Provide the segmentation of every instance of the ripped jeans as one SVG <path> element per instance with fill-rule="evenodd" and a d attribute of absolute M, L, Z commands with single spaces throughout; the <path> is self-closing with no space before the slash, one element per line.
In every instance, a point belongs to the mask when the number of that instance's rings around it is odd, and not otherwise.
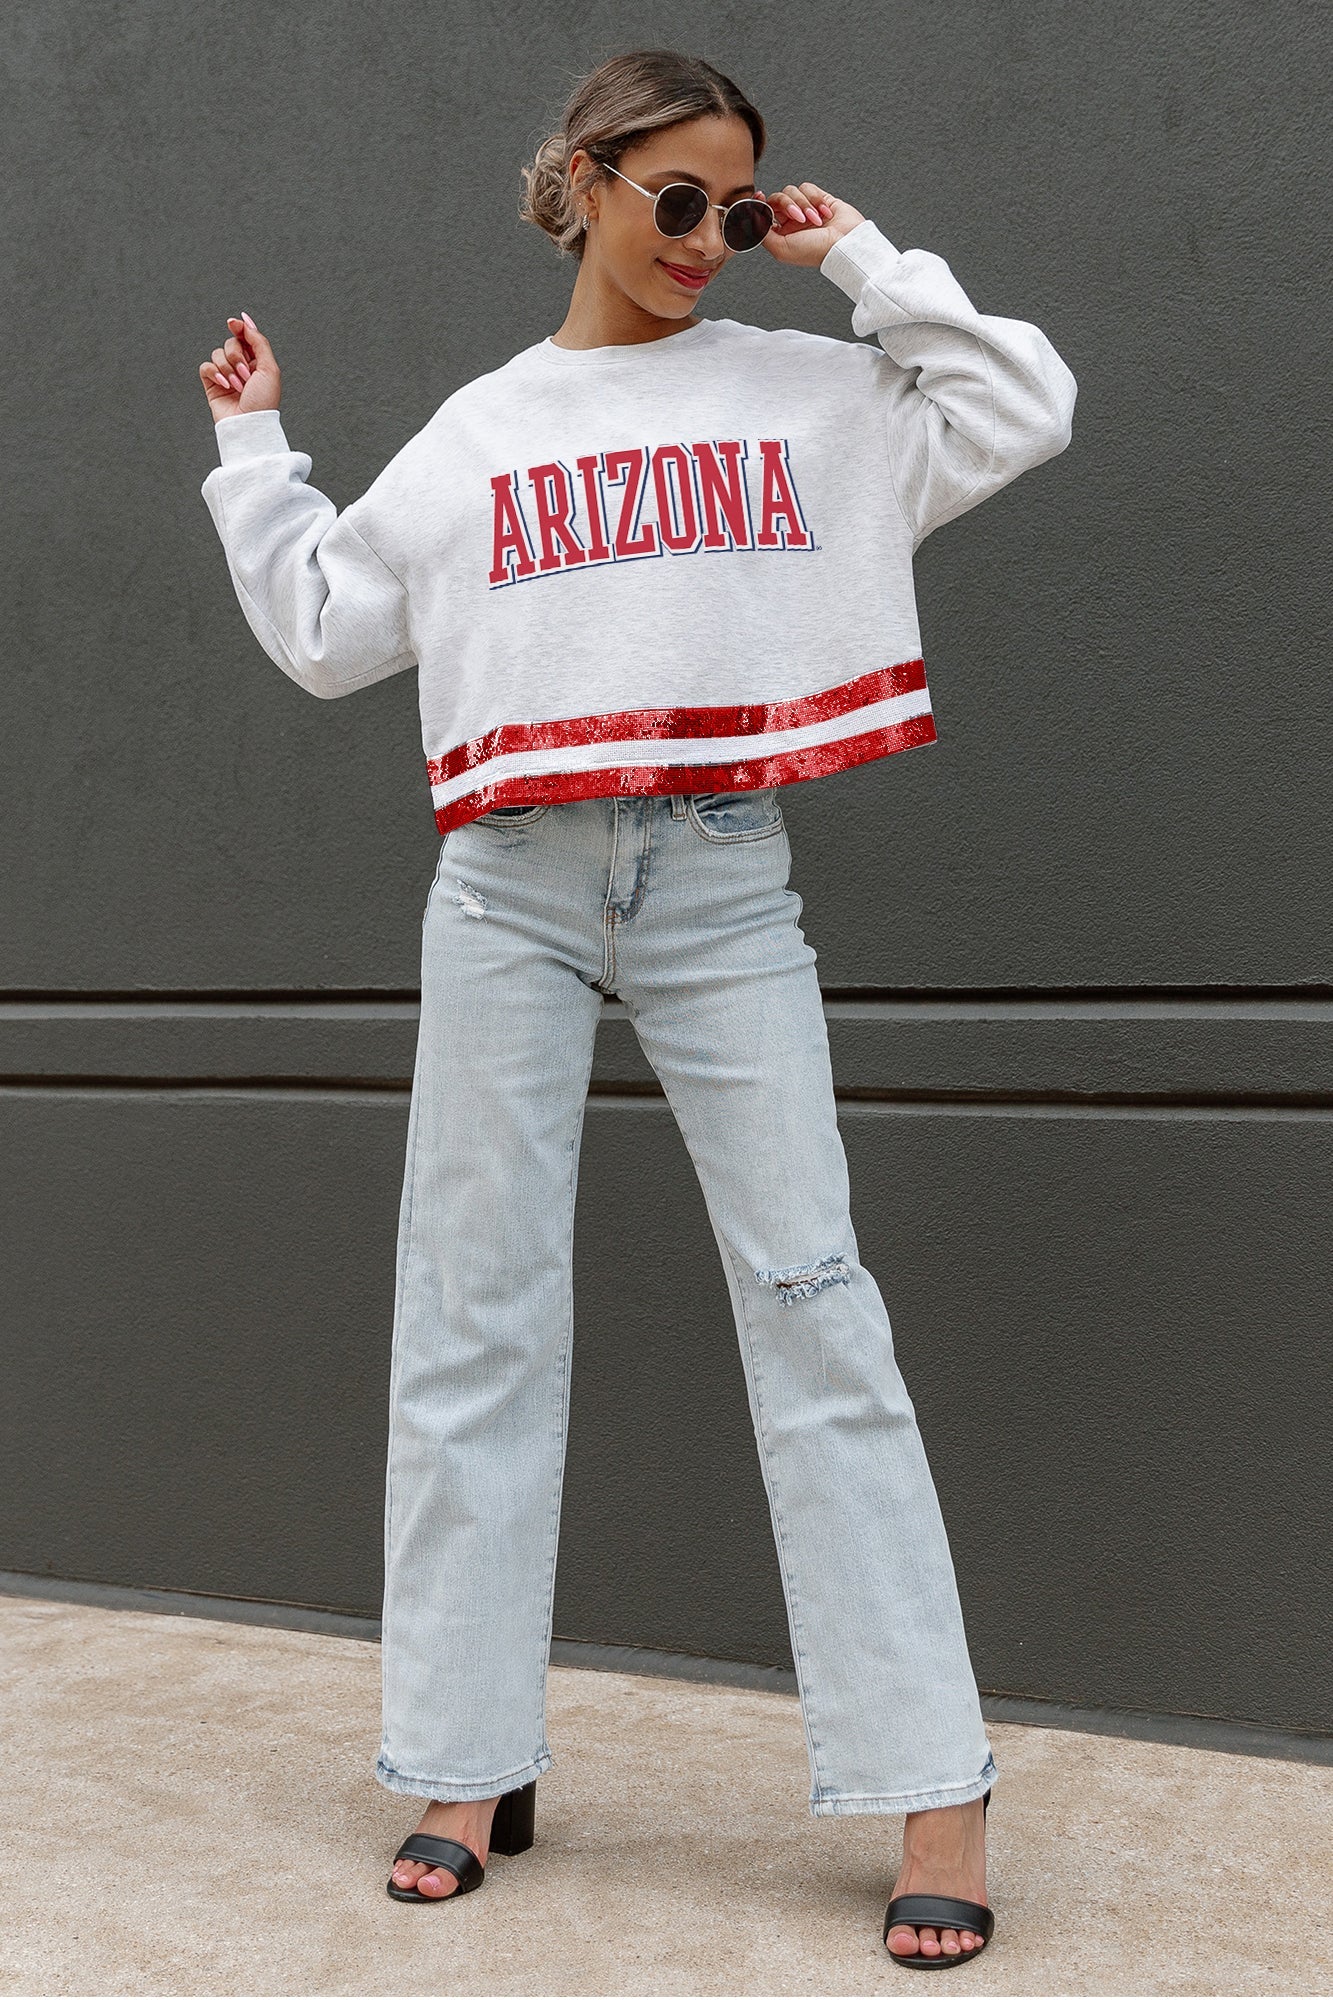
<path fill-rule="evenodd" d="M 383 1736 L 374 1774 L 389 1790 L 447 1801 L 486 1798 L 520 1787 L 552 1765 L 544 1712 L 571 1367 L 573 1217 L 577 1169 L 597 1021 L 607 994 L 621 998 L 669 1102 L 699 1177 L 729 1288 L 786 1601 L 816 1814 L 903 1813 L 977 1798 L 997 1775 L 969 1657 L 946 1530 L 879 1288 L 857 1255 L 814 949 L 805 941 L 777 788 L 738 793 L 608 797 L 498 810 L 446 834 L 423 922 L 422 1006 L 400 1223 L 391 1376 L 382 1642 Z"/>

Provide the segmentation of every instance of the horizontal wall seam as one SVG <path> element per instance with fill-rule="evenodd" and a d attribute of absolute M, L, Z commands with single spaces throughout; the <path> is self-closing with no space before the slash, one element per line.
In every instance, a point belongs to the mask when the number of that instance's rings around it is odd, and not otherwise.
<path fill-rule="evenodd" d="M 962 1115 L 1011 1114 L 1198 1116 L 1333 1118 L 1333 1093 L 1181 1093 L 895 1090 L 890 1087 L 834 1086 L 835 1102 L 871 1109 Z M 411 1086 L 409 1078 L 213 1077 L 97 1075 L 0 1075 L 0 1097 L 116 1096 L 154 1098 L 238 1097 L 355 1100 L 408 1097 Z M 588 1101 L 609 1109 L 668 1103 L 658 1082 L 594 1082 L 588 1089 Z"/>
<path fill-rule="evenodd" d="M 410 1091 L 411 1078 L 264 1075 L 244 1076 L 133 1075 L 113 1073 L 9 1075 L 0 1070 L 0 1093 L 65 1092 L 96 1094 L 114 1092 L 158 1094 L 191 1093 L 291 1094 L 362 1095 L 369 1093 L 402 1095 Z"/>
<path fill-rule="evenodd" d="M 1219 984 L 1204 986 L 1113 985 L 1069 986 L 1047 984 L 967 988 L 852 986 L 823 985 L 823 998 L 832 1003 L 960 1006 L 1034 1004 L 1077 1008 L 1124 1004 L 1175 1007 L 1225 1008 L 1240 1003 L 1266 1006 L 1333 1005 L 1333 982 L 1284 985 Z M 2 992 L 0 1007 L 148 1006 L 254 1008 L 419 1006 L 420 989 L 299 988 L 243 989 L 182 988 L 102 989 L 27 988 L 15 986 Z"/>
<path fill-rule="evenodd" d="M 1196 1021 L 1275 1021 L 1321 1024 L 1333 1022 L 1333 995 L 1323 989 L 1278 993 L 1246 988 L 1222 993 L 1165 994 L 1151 990 L 1079 994 L 1037 989 L 952 993 L 823 988 L 825 1009 L 838 1019 L 1000 1020 L 1010 1022 Z M 127 1022 L 225 1020 L 229 1018 L 369 1023 L 416 1020 L 420 1006 L 420 993 L 371 995 L 271 994 L 236 995 L 87 993 L 82 995 L 9 992 L 0 999 L 0 1024 L 40 1021 Z M 624 1003 L 612 996 L 604 1003 L 604 1019 L 625 1018 Z"/>

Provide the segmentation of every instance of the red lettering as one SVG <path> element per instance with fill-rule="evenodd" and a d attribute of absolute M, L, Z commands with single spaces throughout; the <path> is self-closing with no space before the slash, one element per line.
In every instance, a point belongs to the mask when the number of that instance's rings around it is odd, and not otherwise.
<path fill-rule="evenodd" d="M 570 520 L 573 504 L 572 486 L 567 469 L 559 461 L 532 467 L 529 475 L 533 485 L 542 553 L 539 568 L 544 572 L 583 563 L 587 554 L 574 533 Z M 558 497 L 553 497 L 553 489 L 558 489 Z"/>
<path fill-rule="evenodd" d="M 653 452 L 653 473 L 656 496 L 658 525 L 663 545 L 674 553 L 693 549 L 698 543 L 698 520 L 693 491 L 692 462 L 689 454 L 682 445 L 663 445 Z M 672 499 L 670 469 L 674 466 L 681 523 L 679 530 L 675 526 L 675 510 Z"/>
<path fill-rule="evenodd" d="M 755 544 L 760 548 L 809 548 L 812 544 L 811 536 L 802 521 L 786 458 L 786 440 L 768 439 L 759 441 L 763 468 L 763 494 L 760 531 Z M 780 541 L 775 524 L 780 520 L 785 523 L 785 539 Z"/>
<path fill-rule="evenodd" d="M 647 449 L 641 446 L 604 453 L 603 462 L 606 479 L 612 485 L 625 481 L 621 507 L 614 536 L 614 546 L 617 557 L 649 555 L 659 553 L 656 532 L 651 523 L 645 524 L 641 534 L 635 537 L 630 534 L 638 512 L 647 460 Z"/>
<path fill-rule="evenodd" d="M 729 530 L 732 543 L 741 548 L 752 547 L 749 513 L 744 477 L 744 449 L 741 440 L 696 442 L 692 448 L 699 471 L 705 526 L 702 546 L 707 549 L 728 547 L 728 538 L 719 519 L 719 510 Z"/>
<path fill-rule="evenodd" d="M 597 476 L 599 458 L 597 454 L 577 458 L 576 464 L 583 483 L 587 517 L 587 531 L 589 539 L 588 560 L 598 562 L 610 560 L 611 552 L 606 536 L 600 488 Z"/>
<path fill-rule="evenodd" d="M 510 472 L 491 478 L 494 497 L 494 559 L 488 582 L 497 585 L 536 574 L 536 565 L 532 555 L 523 518 L 514 488 L 514 474 Z M 511 572 L 506 559 L 507 551 L 512 551 L 517 559 Z"/>

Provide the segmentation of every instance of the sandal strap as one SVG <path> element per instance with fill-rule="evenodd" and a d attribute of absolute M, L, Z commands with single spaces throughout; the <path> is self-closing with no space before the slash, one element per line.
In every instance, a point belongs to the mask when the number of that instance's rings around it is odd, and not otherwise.
<path fill-rule="evenodd" d="M 484 1874 L 484 1869 L 477 1856 L 464 1844 L 448 1838 L 414 1832 L 405 1840 L 394 1857 L 394 1861 L 407 1860 L 429 1863 L 433 1867 L 442 1866 L 457 1877 L 459 1891 L 479 1884 Z"/>
<path fill-rule="evenodd" d="M 884 1936 L 899 1925 L 973 1931 L 989 1942 L 994 1930 L 994 1915 L 989 1906 L 964 1899 L 924 1893 L 902 1894 L 890 1900 L 886 1912 Z"/>

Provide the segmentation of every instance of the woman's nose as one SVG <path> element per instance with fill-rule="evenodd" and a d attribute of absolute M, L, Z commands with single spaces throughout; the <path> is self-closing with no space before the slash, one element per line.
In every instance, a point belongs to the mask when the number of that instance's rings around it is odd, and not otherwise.
<path fill-rule="evenodd" d="M 683 239 L 696 253 L 712 262 L 725 255 L 727 246 L 722 234 L 722 218 L 717 209 L 710 206 L 704 219 Z"/>

